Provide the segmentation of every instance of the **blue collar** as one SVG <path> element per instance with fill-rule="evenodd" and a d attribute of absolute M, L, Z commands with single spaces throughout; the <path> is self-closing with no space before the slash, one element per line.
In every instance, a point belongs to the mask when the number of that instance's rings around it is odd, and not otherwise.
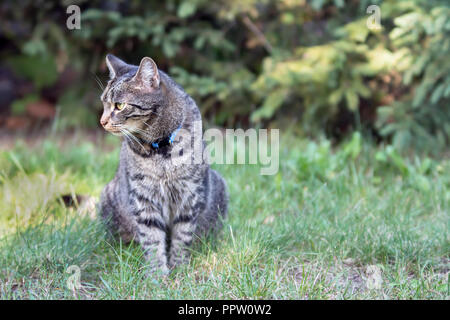
<path fill-rule="evenodd" d="M 151 143 L 151 145 L 154 149 L 158 149 L 167 145 L 172 145 L 176 136 L 178 132 L 181 128 L 181 124 L 175 131 L 171 133 L 169 137 L 164 138 Z"/>

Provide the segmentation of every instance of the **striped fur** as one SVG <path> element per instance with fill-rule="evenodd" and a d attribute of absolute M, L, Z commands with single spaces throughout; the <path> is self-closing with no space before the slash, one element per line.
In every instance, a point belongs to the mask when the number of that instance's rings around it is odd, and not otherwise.
<path fill-rule="evenodd" d="M 125 241 L 137 240 L 144 250 L 145 256 L 152 270 L 158 270 L 166 273 L 173 267 L 188 260 L 190 246 L 195 238 L 220 227 L 220 220 L 226 216 L 228 199 L 225 180 L 205 162 L 197 164 L 182 164 L 174 165 L 171 160 L 171 151 L 181 149 L 185 152 L 192 152 L 188 144 L 193 142 L 177 138 L 173 144 L 156 150 L 151 148 L 151 143 L 168 135 L 179 127 L 189 132 L 193 132 L 194 122 L 201 122 L 201 115 L 195 103 L 187 93 L 166 74 L 158 70 L 144 70 L 152 67 L 151 62 L 143 66 L 144 58 L 139 68 L 125 63 L 117 58 L 110 55 L 106 58 L 112 77 L 101 97 L 104 104 L 102 123 L 106 129 L 118 135 L 116 128 L 129 131 L 124 137 L 121 148 L 119 166 L 113 180 L 107 184 L 101 195 L 100 204 L 101 215 L 111 230 Z M 128 103 L 133 105 L 121 111 L 113 110 L 114 103 Z M 142 72 L 141 78 L 136 76 Z M 129 136 L 130 132 L 135 138 Z"/>

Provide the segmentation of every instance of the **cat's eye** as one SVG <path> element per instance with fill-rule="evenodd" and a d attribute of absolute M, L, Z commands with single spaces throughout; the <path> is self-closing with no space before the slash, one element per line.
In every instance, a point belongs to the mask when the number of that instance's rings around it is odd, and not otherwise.
<path fill-rule="evenodd" d="M 127 105 L 124 103 L 115 103 L 114 105 L 117 110 L 121 110 L 125 108 L 124 107 Z"/>

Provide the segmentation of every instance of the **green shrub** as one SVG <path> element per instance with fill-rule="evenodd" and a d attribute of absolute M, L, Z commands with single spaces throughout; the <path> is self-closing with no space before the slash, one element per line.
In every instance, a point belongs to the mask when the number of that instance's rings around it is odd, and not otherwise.
<path fill-rule="evenodd" d="M 318 0 L 311 1 L 273 0 L 220 1 L 184 0 L 132 2 L 96 0 L 92 1 L 81 0 L 76 2 L 82 9 L 81 30 L 68 30 L 65 26 L 67 1 L 60 4 L 37 1 L 10 1 L 5 2 L 5 9 L 0 15 L 7 44 L 0 54 L 16 72 L 34 82 L 36 92 L 54 85 L 64 69 L 71 68 L 90 81 L 78 80 L 72 83 L 71 90 L 76 93 L 78 105 L 97 112 L 101 107 L 98 99 L 96 77 L 106 80 L 105 53 L 112 52 L 130 62 L 139 63 L 141 56 L 150 55 L 194 96 L 206 117 L 219 125 L 236 126 L 265 125 L 274 120 L 288 119 L 295 122 L 301 133 L 308 135 L 342 132 L 347 133 L 362 126 L 382 138 L 389 139 L 399 148 L 441 149 L 448 145 L 450 134 L 450 110 L 447 106 L 450 94 L 450 63 L 448 58 L 450 45 L 450 9 L 447 1 L 405 0 L 368 1 Z M 75 111 L 66 94 L 60 94 L 57 103 L 63 115 L 70 114 L 70 121 L 60 121 L 62 126 L 73 126 L 77 123 L 89 123 L 87 113 Z M 374 4 L 381 7 L 381 28 L 373 30 L 367 27 L 367 7 Z"/>

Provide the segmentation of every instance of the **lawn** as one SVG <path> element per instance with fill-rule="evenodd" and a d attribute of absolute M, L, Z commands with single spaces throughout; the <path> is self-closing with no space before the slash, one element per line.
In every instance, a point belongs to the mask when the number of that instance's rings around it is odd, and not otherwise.
<path fill-rule="evenodd" d="M 229 216 L 220 235 L 215 238 L 201 239 L 193 249 L 190 264 L 179 267 L 164 279 L 145 278 L 145 265 L 140 248 L 136 244 L 126 245 L 110 240 L 93 212 L 65 205 L 62 196 L 70 194 L 98 198 L 102 188 L 113 176 L 118 162 L 118 140 L 110 139 L 89 142 L 65 141 L 64 146 L 56 146 L 56 139 L 49 137 L 33 148 L 20 141 L 0 154 L 0 298 L 6 299 L 326 299 L 449 299 L 449 258 L 450 160 L 444 156 L 434 159 L 412 155 L 402 155 L 389 145 L 375 146 L 357 134 L 335 149 L 327 140 L 312 141 L 283 137 L 280 150 L 280 171 L 274 176 L 261 176 L 257 165 L 214 165 L 227 180 L 230 196 Z M 79 273 L 81 286 L 72 290 L 70 285 Z"/>

